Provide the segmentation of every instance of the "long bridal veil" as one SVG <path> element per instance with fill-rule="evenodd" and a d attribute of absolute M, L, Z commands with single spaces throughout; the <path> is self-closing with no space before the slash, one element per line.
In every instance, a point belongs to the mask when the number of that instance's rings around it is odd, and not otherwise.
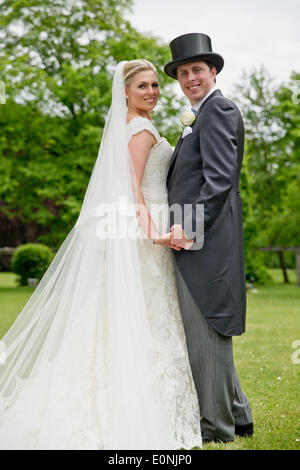
<path fill-rule="evenodd" d="M 142 285 L 138 251 L 138 241 L 134 235 L 138 230 L 135 212 L 129 209 L 136 200 L 134 180 L 128 148 L 126 123 L 127 111 L 123 77 L 124 61 L 116 69 L 113 81 L 112 100 L 97 158 L 85 196 L 78 220 L 62 244 L 51 264 L 13 325 L 2 339 L 5 349 L 5 359 L 0 366 L 0 449 L 171 449 L 176 447 L 161 397 L 160 384 L 152 351 L 152 340 Z"/>

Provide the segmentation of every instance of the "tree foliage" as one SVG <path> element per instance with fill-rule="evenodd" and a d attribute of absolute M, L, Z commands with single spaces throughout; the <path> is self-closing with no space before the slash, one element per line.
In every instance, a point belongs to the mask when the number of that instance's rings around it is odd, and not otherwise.
<path fill-rule="evenodd" d="M 1 106 L 0 122 L 1 126 L 0 145 L 1 158 L 0 197 L 6 203 L 1 207 L 9 217 L 18 216 L 20 220 L 51 228 L 49 234 L 43 235 L 40 240 L 57 247 L 78 216 L 82 201 L 97 154 L 104 124 L 111 100 L 111 82 L 116 62 L 144 57 L 151 61 L 158 67 L 161 88 L 160 111 L 153 116 L 167 137 L 174 142 L 178 128 L 173 116 L 177 101 L 172 89 L 171 80 L 162 73 L 162 67 L 169 59 L 169 48 L 155 37 L 143 35 L 133 28 L 125 16 L 133 2 L 126 0 L 19 0 L 0 2 L 0 26 L 2 42 L 5 47 L 0 48 L 0 79 L 6 84 L 6 103 Z M 170 116 L 169 125 L 163 125 Z"/>
<path fill-rule="evenodd" d="M 234 99 L 239 103 L 244 118 L 246 131 L 246 155 L 249 178 L 251 188 L 252 214 L 256 229 L 251 239 L 252 243 L 251 249 L 264 245 L 300 246 L 300 144 L 299 138 L 300 110 L 300 75 L 294 72 L 287 84 L 275 85 L 267 70 L 261 68 L 243 77 L 242 83 L 236 86 Z"/>
<path fill-rule="evenodd" d="M 6 103 L 0 105 L 0 198 L 1 212 L 11 219 L 17 219 L 28 225 L 42 228 L 38 240 L 57 248 L 76 220 L 97 154 L 104 124 L 111 100 L 111 84 L 115 65 L 122 60 L 146 58 L 154 63 L 158 68 L 161 91 L 160 103 L 153 115 L 154 122 L 165 137 L 174 145 L 181 129 L 177 119 L 184 102 L 175 96 L 172 81 L 163 72 L 163 67 L 170 59 L 169 47 L 158 38 L 138 32 L 125 18 L 134 3 L 130 0 L 0 0 L 0 80 L 6 84 Z M 246 149 L 241 181 L 241 192 L 243 201 L 247 279 L 264 280 L 266 275 L 257 247 L 269 244 L 300 245 L 300 158 L 299 73 L 294 72 L 286 85 L 276 85 L 266 70 L 261 68 L 243 76 L 232 97 L 240 106 L 245 121 L 246 135 Z"/>

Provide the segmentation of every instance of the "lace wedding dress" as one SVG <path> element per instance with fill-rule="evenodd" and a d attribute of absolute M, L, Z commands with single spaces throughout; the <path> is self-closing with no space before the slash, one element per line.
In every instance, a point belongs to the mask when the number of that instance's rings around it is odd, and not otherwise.
<path fill-rule="evenodd" d="M 90 218 L 88 223 L 76 224 L 60 249 L 58 260 L 40 282 L 28 304 L 20 315 L 20 321 L 8 339 L 17 331 L 15 343 L 16 351 L 8 369 L 3 371 L 2 382 L 9 391 L 0 396 L 0 449 L 175 449 L 201 446 L 200 420 L 198 402 L 190 368 L 177 297 L 171 249 L 155 246 L 147 239 L 138 240 L 138 257 L 140 261 L 142 284 L 147 309 L 143 313 L 134 269 L 137 265 L 126 240 L 120 257 L 121 242 L 107 241 L 100 242 L 95 236 L 96 219 Z M 166 175 L 172 149 L 147 119 L 139 118 L 131 121 L 128 126 L 128 138 L 145 128 L 155 135 L 157 143 L 151 150 L 142 183 L 146 204 L 161 204 L 167 216 Z M 166 231 L 166 218 L 152 214 L 162 232 Z M 108 159 L 106 172 L 100 168 L 99 175 L 106 175 L 114 163 Z M 104 176 L 100 187 L 105 195 L 108 191 Z M 112 139 L 108 136 L 106 142 L 112 144 Z M 132 293 L 129 299 L 126 290 Z M 95 181 L 100 178 L 96 172 Z"/>
<path fill-rule="evenodd" d="M 163 393 L 170 421 L 172 425 L 178 445 L 187 448 L 201 445 L 200 418 L 198 401 L 189 362 L 184 330 L 178 303 L 172 250 L 152 243 L 148 238 L 140 241 L 140 253 L 143 283 L 150 323 L 155 341 L 157 364 L 163 386 Z M 146 130 L 153 134 L 157 142 L 151 150 L 146 164 L 141 186 L 147 208 L 161 233 L 167 233 L 168 213 L 168 197 L 166 183 L 168 169 L 173 150 L 165 138 L 161 138 L 157 130 L 147 118 L 137 117 L 131 120 L 128 126 L 128 139 L 142 130 Z"/>

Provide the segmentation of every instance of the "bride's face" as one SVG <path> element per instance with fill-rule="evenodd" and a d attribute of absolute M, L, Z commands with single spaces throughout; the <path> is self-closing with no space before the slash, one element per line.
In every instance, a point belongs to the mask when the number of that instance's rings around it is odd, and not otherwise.
<path fill-rule="evenodd" d="M 153 110 L 157 103 L 159 95 L 159 87 L 157 78 L 156 74 L 152 71 L 144 71 L 136 74 L 131 81 L 130 85 L 125 88 L 126 92 L 127 99 L 128 105 L 128 110 L 135 111 L 141 113 L 147 113 Z"/>

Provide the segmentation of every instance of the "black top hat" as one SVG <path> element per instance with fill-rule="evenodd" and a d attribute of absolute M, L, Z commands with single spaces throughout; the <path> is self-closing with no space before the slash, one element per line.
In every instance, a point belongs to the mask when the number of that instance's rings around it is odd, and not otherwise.
<path fill-rule="evenodd" d="M 173 60 L 167 64 L 164 68 L 165 73 L 171 77 L 177 80 L 177 74 L 176 70 L 179 65 L 199 60 L 208 61 L 214 64 L 218 73 L 221 71 L 224 65 L 224 60 L 222 56 L 212 51 L 211 38 L 204 33 L 190 33 L 178 37 L 171 41 L 170 46 Z"/>

